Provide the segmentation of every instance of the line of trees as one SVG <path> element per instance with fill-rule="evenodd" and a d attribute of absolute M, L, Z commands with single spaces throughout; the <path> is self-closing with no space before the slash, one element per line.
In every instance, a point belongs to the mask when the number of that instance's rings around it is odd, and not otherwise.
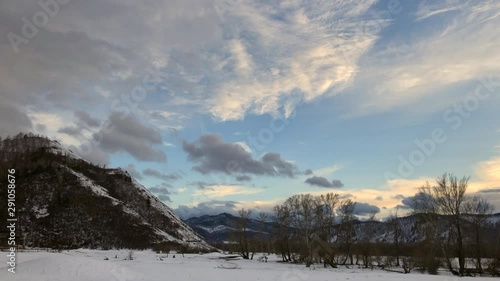
<path fill-rule="evenodd" d="M 240 210 L 241 218 L 236 239 L 237 250 L 245 259 L 252 259 L 256 251 L 264 251 L 263 245 L 269 245 L 265 250 L 278 254 L 284 262 L 304 263 L 307 267 L 319 263 L 331 267 L 358 265 L 367 268 L 376 266 L 384 268 L 399 267 L 407 274 L 415 268 L 435 275 L 440 267 L 444 267 L 456 276 L 483 274 L 500 275 L 500 248 L 485 245 L 485 230 L 488 226 L 488 217 L 495 209 L 486 199 L 466 194 L 469 178 L 458 178 L 450 174 L 445 174 L 436 180 L 436 185 L 427 184 L 421 187 L 416 195 L 412 199 L 411 207 L 416 223 L 402 226 L 409 221 L 395 212 L 385 222 L 385 237 L 379 240 L 375 235 L 378 226 L 383 224 L 375 218 L 375 213 L 370 214 L 369 219 L 361 224 L 355 215 L 356 202 L 349 199 L 343 199 L 337 194 L 332 193 L 316 196 L 309 194 L 297 194 L 274 207 L 272 215 L 265 215 L 275 223 L 274 232 L 267 236 L 255 239 L 249 239 L 247 227 L 251 211 Z"/>

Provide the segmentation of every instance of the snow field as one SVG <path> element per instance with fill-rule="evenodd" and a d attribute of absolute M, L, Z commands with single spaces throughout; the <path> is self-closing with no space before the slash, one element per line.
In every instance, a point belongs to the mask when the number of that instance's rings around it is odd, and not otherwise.
<path fill-rule="evenodd" d="M 278 257 L 271 255 L 267 264 L 256 260 L 228 259 L 223 259 L 226 255 L 215 253 L 201 255 L 195 254 L 186 254 L 184 258 L 179 254 L 167 254 L 160 254 L 150 251 L 133 251 L 133 260 L 123 260 L 128 256 L 129 250 L 112 250 L 108 251 L 86 250 L 72 250 L 59 253 L 37 252 L 19 252 L 16 274 L 8 273 L 6 263 L 0 265 L 0 280 L 27 281 L 151 281 L 159 280 L 192 281 L 253 281 L 257 280 L 296 281 L 321 281 L 342 280 L 391 281 L 408 280 L 425 281 L 478 280 L 478 278 L 457 278 L 449 275 L 433 276 L 416 272 L 409 274 L 403 274 L 385 271 L 378 269 L 339 268 L 335 269 L 323 267 L 317 264 L 315 268 L 307 268 L 303 265 L 296 264 L 280 263 Z"/>

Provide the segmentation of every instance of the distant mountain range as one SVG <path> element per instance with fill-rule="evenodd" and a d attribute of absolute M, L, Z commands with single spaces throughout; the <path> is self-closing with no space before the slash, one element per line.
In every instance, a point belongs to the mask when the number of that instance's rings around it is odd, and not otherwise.
<path fill-rule="evenodd" d="M 20 134 L 13 138 L 8 138 L 0 141 L 0 163 L 1 173 L 0 198 L 7 198 L 7 169 L 16 169 L 16 207 L 18 244 L 28 247 L 45 247 L 62 249 L 77 248 L 148 248 L 161 244 L 186 249 L 207 251 L 215 249 L 210 246 L 164 204 L 143 186 L 138 183 L 123 169 L 109 169 L 97 166 L 80 158 L 57 142 L 38 136 Z M 7 218 L 7 200 L 0 200 L 0 219 L 5 222 Z M 8 234 L 3 228 L 0 233 L 1 248 Z"/>
<path fill-rule="evenodd" d="M 237 237 L 239 217 L 227 213 L 223 213 L 218 215 L 195 217 L 185 220 L 185 222 L 209 243 L 217 243 L 225 241 L 230 241 L 233 237 Z M 394 227 L 389 222 L 373 221 L 361 221 L 357 220 L 353 222 L 355 230 L 355 241 L 368 241 L 375 242 L 392 243 L 394 238 Z M 410 244 L 418 242 L 425 238 L 424 230 L 422 226 L 426 223 L 425 219 L 420 215 L 410 215 L 412 216 L 402 217 L 397 219 L 401 230 L 401 243 L 406 243 Z M 247 230 L 249 238 L 255 238 L 268 237 L 276 227 L 276 223 L 272 222 L 266 222 L 263 224 L 259 221 L 255 219 L 249 219 Z M 488 225 L 485 231 L 486 242 L 497 244 L 500 237 L 500 213 L 488 216 Z M 441 217 L 442 233 L 446 235 L 445 220 L 450 218 Z M 335 235 L 331 240 L 336 241 Z"/>
<path fill-rule="evenodd" d="M 195 217 L 185 220 L 186 223 L 208 242 L 212 243 L 228 241 L 235 237 L 238 232 L 239 217 L 226 213 L 222 213 L 218 215 L 206 215 L 199 217 Z M 268 237 L 276 227 L 276 224 L 272 222 L 261 222 L 255 219 L 250 219 L 246 228 L 249 238 L 264 237 Z"/>

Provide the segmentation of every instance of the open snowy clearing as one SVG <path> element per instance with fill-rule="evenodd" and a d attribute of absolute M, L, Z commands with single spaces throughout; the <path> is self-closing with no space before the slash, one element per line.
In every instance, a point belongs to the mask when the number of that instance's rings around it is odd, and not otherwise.
<path fill-rule="evenodd" d="M 128 255 L 129 251 L 122 250 L 118 251 L 73 250 L 60 253 L 36 252 L 18 252 L 18 262 L 15 275 L 9 272 L 4 262 L 0 269 L 0 280 L 46 281 L 123 281 L 142 280 L 146 281 L 165 280 L 202 280 L 207 281 L 244 280 L 272 280 L 293 281 L 352 280 L 382 281 L 401 280 L 455 280 L 459 279 L 445 273 L 437 277 L 416 272 L 409 274 L 402 274 L 375 269 L 341 268 L 335 269 L 318 266 L 314 269 L 309 269 L 301 265 L 279 263 L 276 257 L 272 255 L 267 264 L 256 260 L 223 259 L 226 255 L 216 253 L 200 255 L 194 254 L 188 254 L 184 257 L 180 254 L 171 255 L 159 254 L 149 251 L 133 251 L 134 260 L 124 260 Z M 479 280 L 476 278 L 459 278 L 463 280 Z"/>

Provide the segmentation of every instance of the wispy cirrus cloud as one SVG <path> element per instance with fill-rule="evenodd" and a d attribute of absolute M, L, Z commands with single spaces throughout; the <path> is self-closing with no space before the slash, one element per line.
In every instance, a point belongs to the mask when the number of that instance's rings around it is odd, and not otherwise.
<path fill-rule="evenodd" d="M 223 23 L 239 26 L 230 31 L 234 39 L 226 47 L 230 55 L 224 62 L 221 70 L 236 69 L 236 74 L 221 76 L 229 78 L 216 85 L 217 93 L 207 109 L 219 120 L 228 120 L 241 119 L 247 114 L 283 114 L 288 117 L 299 102 L 307 102 L 323 96 L 335 94 L 350 85 L 358 70 L 357 61 L 377 39 L 377 35 L 363 32 L 367 20 L 364 14 L 376 1 L 364 1 L 355 3 L 324 1 L 305 1 L 271 2 L 267 3 L 246 1 L 241 1 L 236 5 L 227 7 Z M 239 93 L 238 98 L 234 98 L 234 93 Z"/>
<path fill-rule="evenodd" d="M 413 16 L 414 20 L 411 24 L 412 28 L 421 27 L 425 32 L 414 31 L 412 37 L 392 37 L 382 38 L 385 42 L 384 47 L 369 53 L 366 57 L 366 65 L 362 65 L 363 71 L 358 77 L 356 91 L 370 89 L 354 107 L 358 109 L 345 114 L 349 116 L 356 116 L 376 113 L 406 106 L 433 94 L 437 100 L 431 108 L 438 109 L 449 105 L 446 98 L 441 98 L 435 95 L 446 95 L 449 88 L 454 85 L 492 76 L 498 78 L 500 66 L 500 38 L 492 32 L 500 23 L 500 3 L 496 1 L 422 1 L 416 11 L 406 16 Z M 403 21 L 410 21 L 407 17 Z"/>
<path fill-rule="evenodd" d="M 246 195 L 259 193 L 265 190 L 264 189 L 256 188 L 252 188 L 236 185 L 213 184 L 207 186 L 203 189 L 198 189 L 194 191 L 193 196 L 205 196 L 209 198 L 219 198 L 231 195 Z"/>

